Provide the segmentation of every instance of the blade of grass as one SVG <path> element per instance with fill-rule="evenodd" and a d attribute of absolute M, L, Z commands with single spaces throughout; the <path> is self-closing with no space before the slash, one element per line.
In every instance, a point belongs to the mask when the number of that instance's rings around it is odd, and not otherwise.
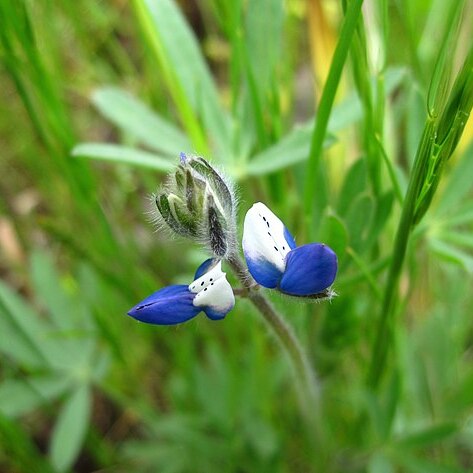
<path fill-rule="evenodd" d="M 410 235 L 413 228 L 421 219 L 427 210 L 440 179 L 443 165 L 451 156 L 463 132 L 466 121 L 473 106 L 473 47 L 471 47 L 443 108 L 439 110 L 437 116 L 429 115 L 426 120 L 423 134 L 417 152 L 412 173 L 409 182 L 395 239 L 391 262 L 385 288 L 382 307 L 378 320 L 374 344 L 372 348 L 371 363 L 368 373 L 367 384 L 374 389 L 378 388 L 387 364 L 388 355 L 394 342 L 395 320 L 399 282 Z M 449 43 L 445 43 L 440 46 L 439 55 L 443 55 L 443 50 Z M 450 81 L 445 76 L 444 81 Z M 438 86 L 443 88 L 444 84 Z"/>
<path fill-rule="evenodd" d="M 231 158 L 230 148 L 229 120 L 220 103 L 217 90 L 207 65 L 203 58 L 194 35 L 185 21 L 174 1 L 168 0 L 134 0 L 135 9 L 141 27 L 163 72 L 168 87 L 175 102 L 183 122 L 197 150 L 205 155 L 209 154 L 209 142 L 215 144 L 219 155 L 223 160 Z M 208 142 L 199 120 L 204 121 L 209 137 Z"/>
<path fill-rule="evenodd" d="M 313 190 L 315 186 L 319 191 L 317 197 L 320 206 L 324 206 L 327 200 L 327 190 L 323 188 L 321 164 L 323 144 L 335 96 L 342 72 L 361 11 L 363 0 L 352 0 L 348 6 L 330 68 L 326 83 L 321 98 L 316 121 L 313 131 L 309 156 L 306 168 L 306 175 L 304 193 L 304 200 L 305 220 L 307 232 L 313 227 L 310 223 L 313 215 L 315 204 L 315 200 Z"/>

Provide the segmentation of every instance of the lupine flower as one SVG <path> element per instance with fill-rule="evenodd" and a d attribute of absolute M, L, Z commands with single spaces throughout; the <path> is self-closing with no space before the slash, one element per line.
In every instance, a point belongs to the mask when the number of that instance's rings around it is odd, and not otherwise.
<path fill-rule="evenodd" d="M 202 311 L 212 320 L 223 319 L 234 306 L 235 302 L 233 291 L 226 278 L 226 274 L 221 270 L 221 261 L 212 258 L 205 261 L 197 270 L 193 282 L 189 285 L 174 285 L 166 287 L 154 293 L 139 303 L 129 311 L 128 315 L 142 322 L 161 325 L 171 325 L 181 323 L 191 319 Z"/>
<path fill-rule="evenodd" d="M 203 158 L 190 156 L 181 153 L 179 166 L 170 179 L 167 186 L 155 195 L 155 202 L 159 212 L 160 218 L 173 232 L 203 244 L 216 256 L 220 258 L 227 257 L 235 248 L 235 199 L 231 184 Z"/>
<path fill-rule="evenodd" d="M 332 249 L 321 243 L 311 243 L 297 247 L 293 237 L 280 219 L 262 203 L 256 203 L 248 211 L 245 217 L 243 239 L 242 243 L 245 257 L 249 271 L 255 280 L 261 285 L 267 288 L 275 288 L 288 295 L 318 299 L 331 297 L 335 294 L 330 288 L 335 278 L 337 271 L 337 258 Z"/>

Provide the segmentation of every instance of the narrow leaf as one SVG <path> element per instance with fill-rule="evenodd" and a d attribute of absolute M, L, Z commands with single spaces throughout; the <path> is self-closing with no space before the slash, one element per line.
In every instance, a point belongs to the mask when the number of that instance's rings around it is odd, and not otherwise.
<path fill-rule="evenodd" d="M 53 431 L 49 453 L 51 462 L 56 469 L 61 472 L 67 470 L 72 466 L 78 455 L 81 449 L 88 425 L 91 411 L 91 394 L 88 386 L 84 385 L 78 388 L 63 405 L 56 424 Z"/>
<path fill-rule="evenodd" d="M 175 164 L 170 160 L 164 157 L 137 149 L 118 145 L 99 143 L 81 143 L 72 149 L 72 155 L 76 157 L 84 157 L 108 162 L 125 164 L 133 166 L 148 168 L 163 172 L 168 172 L 174 168 Z"/>
<path fill-rule="evenodd" d="M 248 175 L 254 176 L 266 174 L 297 164 L 307 159 L 308 153 L 310 147 L 311 131 L 312 124 L 298 127 L 278 143 L 259 154 L 247 164 L 246 173 Z M 334 136 L 328 136 L 324 145 L 328 149 L 335 141 Z"/>
<path fill-rule="evenodd" d="M 49 375 L 33 376 L 23 380 L 6 379 L 0 386 L 0 413 L 7 417 L 14 418 L 29 412 L 41 405 L 54 399 L 65 391 L 68 387 L 69 379 L 63 376 Z"/>
<path fill-rule="evenodd" d="M 104 87 L 95 91 L 92 97 L 92 101 L 99 111 L 103 115 L 124 132 L 132 135 L 142 144 L 148 146 L 152 149 L 166 153 L 172 156 L 191 149 L 191 145 L 183 133 L 172 124 L 161 117 L 142 102 L 128 92 L 118 88 L 108 87 Z"/>
<path fill-rule="evenodd" d="M 429 427 L 414 433 L 409 434 L 398 440 L 396 443 L 400 446 L 411 448 L 419 448 L 429 446 L 439 442 L 451 436 L 457 432 L 458 428 L 456 424 L 450 422 Z"/>

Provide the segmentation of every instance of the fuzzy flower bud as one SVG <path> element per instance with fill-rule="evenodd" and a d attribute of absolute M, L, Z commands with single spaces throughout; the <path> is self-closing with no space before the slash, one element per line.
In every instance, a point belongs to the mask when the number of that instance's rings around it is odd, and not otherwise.
<path fill-rule="evenodd" d="M 227 180 L 206 161 L 200 157 L 188 157 L 182 152 L 180 158 L 180 163 L 175 172 L 170 178 L 167 186 L 155 196 L 155 201 L 161 220 L 175 233 L 181 236 L 189 238 L 205 245 L 217 257 L 224 258 L 234 251 L 236 238 L 235 233 L 235 198 L 232 187 Z"/>

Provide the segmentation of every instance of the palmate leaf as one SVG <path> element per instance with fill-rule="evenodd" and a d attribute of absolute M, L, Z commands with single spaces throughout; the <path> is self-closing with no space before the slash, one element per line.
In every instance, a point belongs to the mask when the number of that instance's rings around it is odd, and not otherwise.
<path fill-rule="evenodd" d="M 96 353 L 96 334 L 89 310 L 78 294 L 69 294 L 62 285 L 49 254 L 37 252 L 32 257 L 33 290 L 42 297 L 37 297 L 47 310 L 46 315 L 41 315 L 6 285 L 0 284 L 0 353 L 7 356 L 12 365 L 27 372 L 40 370 L 46 377 L 59 375 L 70 383 L 78 380 L 96 380 L 103 376 L 107 360 L 104 352 Z M 48 382 L 42 378 L 25 378 L 25 393 L 28 387 L 42 398 L 43 391 L 48 392 Z M 0 389 L 10 389 L 23 390 L 17 383 Z"/>
<path fill-rule="evenodd" d="M 293 131 L 276 144 L 253 157 L 247 164 L 245 169 L 238 169 L 236 174 L 254 176 L 266 174 L 280 170 L 307 160 L 310 148 L 314 123 L 311 121 L 303 125 L 296 126 Z M 328 132 L 324 141 L 324 148 L 328 148 L 336 142 L 335 133 L 356 122 L 362 117 L 362 107 L 357 94 L 352 94 L 333 109 L 328 125 Z M 386 71 L 386 82 L 385 92 L 388 97 L 405 77 L 405 70 L 400 68 L 394 68 Z"/>
<path fill-rule="evenodd" d="M 473 274 L 473 256 L 469 254 L 463 250 L 454 245 L 443 240 L 437 237 L 433 237 L 429 239 L 429 245 L 432 251 L 439 256 L 448 261 L 461 265 L 468 273 Z"/>
<path fill-rule="evenodd" d="M 7 356 L 16 364 L 22 366 L 51 368 L 54 363 L 55 356 L 59 354 L 58 348 L 54 341 L 48 340 L 46 335 L 51 328 L 23 300 L 8 287 L 0 282 L 0 332 L 2 335 L 0 338 L 0 352 Z"/>
<path fill-rule="evenodd" d="M 309 150 L 312 127 L 312 122 L 307 125 L 301 126 L 295 129 L 278 143 L 266 150 L 260 153 L 248 163 L 244 174 L 251 176 L 255 176 L 267 174 L 299 163 L 307 159 Z M 333 136 L 329 136 L 323 145 L 327 148 L 333 144 L 336 140 Z"/>
<path fill-rule="evenodd" d="M 66 391 L 70 386 L 71 379 L 69 379 L 62 374 L 52 374 L 50 375 L 33 375 L 21 380 L 7 379 L 0 385 L 0 413 L 5 416 L 11 418 L 15 418 L 29 412 L 45 403 L 50 402 Z"/>
<path fill-rule="evenodd" d="M 173 156 L 178 156 L 180 152 L 192 149 L 189 141 L 183 133 L 173 124 L 163 118 L 137 98 L 127 91 L 114 87 L 103 87 L 95 91 L 92 97 L 92 102 L 101 114 L 124 132 L 134 137 L 140 143 L 156 151 Z"/>

